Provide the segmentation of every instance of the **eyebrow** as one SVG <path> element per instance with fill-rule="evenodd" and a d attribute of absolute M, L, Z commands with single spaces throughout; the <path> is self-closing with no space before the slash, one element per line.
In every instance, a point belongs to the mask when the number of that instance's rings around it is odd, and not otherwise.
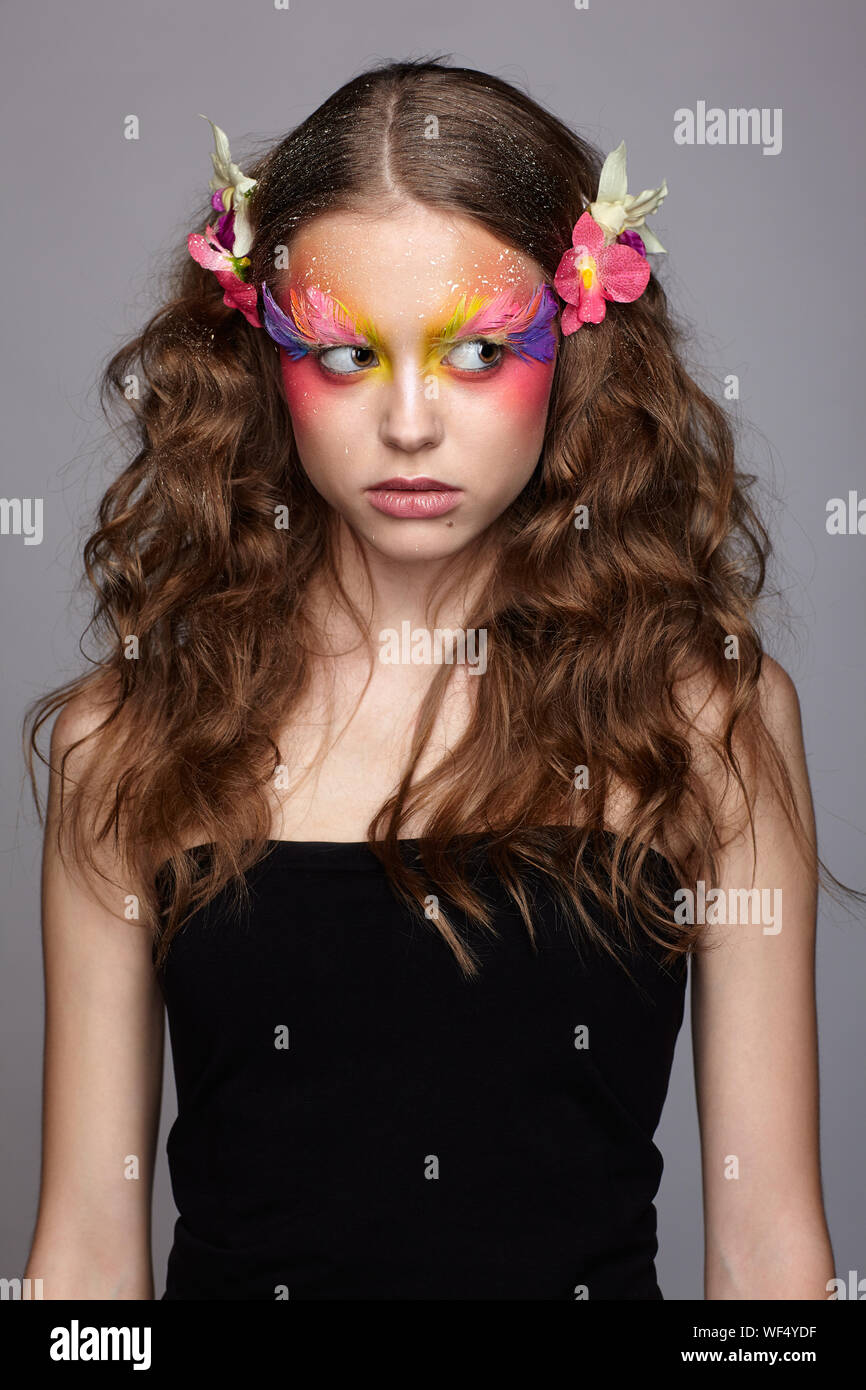
<path fill-rule="evenodd" d="M 550 286 L 542 281 L 526 302 L 507 290 L 493 297 L 463 295 L 444 324 L 427 329 L 431 348 L 443 348 L 455 342 L 482 338 L 507 345 L 520 357 L 550 362 L 555 352 L 556 338 L 551 324 L 558 311 L 558 302 Z M 322 346 L 358 346 L 383 351 L 382 341 L 370 319 L 353 316 L 343 303 L 327 292 L 309 285 L 299 292 L 294 286 L 289 289 L 289 314 L 279 308 L 267 286 L 263 283 L 264 324 L 269 334 L 295 360 Z"/>

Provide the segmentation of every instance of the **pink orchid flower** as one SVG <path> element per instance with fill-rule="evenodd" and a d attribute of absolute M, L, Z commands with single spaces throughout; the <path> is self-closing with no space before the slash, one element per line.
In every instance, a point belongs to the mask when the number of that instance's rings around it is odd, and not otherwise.
<path fill-rule="evenodd" d="M 208 225 L 204 234 L 192 233 L 188 235 L 188 250 L 194 260 L 204 268 L 213 272 L 224 293 L 224 301 L 227 306 L 240 310 L 252 325 L 261 327 L 257 309 L 257 296 L 255 286 L 244 282 L 236 272 L 249 262 L 247 257 L 236 257 L 220 243 L 212 226 Z"/>
<path fill-rule="evenodd" d="M 606 246 L 604 229 L 586 212 L 578 219 L 573 231 L 573 247 L 563 255 L 554 278 L 554 287 L 567 304 L 560 318 L 562 334 L 567 336 L 581 328 L 584 323 L 600 323 L 606 316 L 606 301 L 631 302 L 643 294 L 650 277 L 650 268 L 645 255 L 631 245 L 619 243 Z"/>

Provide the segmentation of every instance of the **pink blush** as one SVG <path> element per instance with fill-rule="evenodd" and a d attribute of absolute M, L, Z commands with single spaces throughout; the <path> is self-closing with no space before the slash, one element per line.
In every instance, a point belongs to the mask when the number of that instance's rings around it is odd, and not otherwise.
<path fill-rule="evenodd" d="M 547 364 L 536 362 L 529 364 L 511 355 L 490 383 L 491 394 L 495 394 L 497 407 L 516 415 L 521 414 L 530 415 L 545 411 L 554 373 L 554 363 Z"/>
<path fill-rule="evenodd" d="M 287 402 L 293 419 L 303 421 L 316 412 L 325 399 L 330 383 L 323 381 L 321 372 L 312 353 L 294 362 L 283 353 L 281 368 Z"/>

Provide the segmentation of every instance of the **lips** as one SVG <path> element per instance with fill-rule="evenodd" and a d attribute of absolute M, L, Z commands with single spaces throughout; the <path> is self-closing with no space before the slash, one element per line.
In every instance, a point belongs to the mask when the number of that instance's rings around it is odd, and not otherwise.
<path fill-rule="evenodd" d="M 458 506 L 462 495 L 462 490 L 426 476 L 411 478 L 399 476 L 387 479 L 366 490 L 367 499 L 377 511 L 396 518 L 415 519 L 429 519 L 442 515 Z"/>
<path fill-rule="evenodd" d="M 458 490 L 447 484 L 423 475 L 415 478 L 393 477 L 377 483 L 371 490 L 380 491 L 430 491 L 445 492 Z"/>

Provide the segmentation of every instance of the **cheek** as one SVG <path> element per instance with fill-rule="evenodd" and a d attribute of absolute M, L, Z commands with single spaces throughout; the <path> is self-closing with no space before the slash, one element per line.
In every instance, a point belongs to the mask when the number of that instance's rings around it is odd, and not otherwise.
<path fill-rule="evenodd" d="M 294 439 L 303 467 L 314 483 L 325 495 L 329 495 L 329 481 L 337 467 L 343 476 L 347 457 L 356 454 L 360 430 L 368 406 L 363 385 L 350 375 L 343 381 L 325 377 L 311 353 L 295 361 L 284 354 L 281 368 L 286 399 L 291 419 Z"/>
<path fill-rule="evenodd" d="M 517 447 L 538 439 L 544 429 L 555 367 L 555 363 L 525 362 L 512 356 L 503 365 L 500 371 L 488 382 L 480 382 L 472 388 L 473 398 L 473 413 L 477 423 L 500 438 L 504 433 Z"/>
<path fill-rule="evenodd" d="M 543 423 L 546 415 L 556 362 L 547 363 L 536 362 L 526 363 L 514 358 L 509 361 L 503 376 L 501 408 L 509 413 L 512 419 L 524 419 L 529 428 L 537 426 L 540 418 Z"/>
<path fill-rule="evenodd" d="M 334 396 L 333 389 L 322 379 L 321 372 L 310 354 L 295 361 L 283 353 L 281 367 L 286 398 L 296 435 L 313 433 L 326 427 L 327 422 L 334 419 L 324 407 L 326 395 Z"/>

